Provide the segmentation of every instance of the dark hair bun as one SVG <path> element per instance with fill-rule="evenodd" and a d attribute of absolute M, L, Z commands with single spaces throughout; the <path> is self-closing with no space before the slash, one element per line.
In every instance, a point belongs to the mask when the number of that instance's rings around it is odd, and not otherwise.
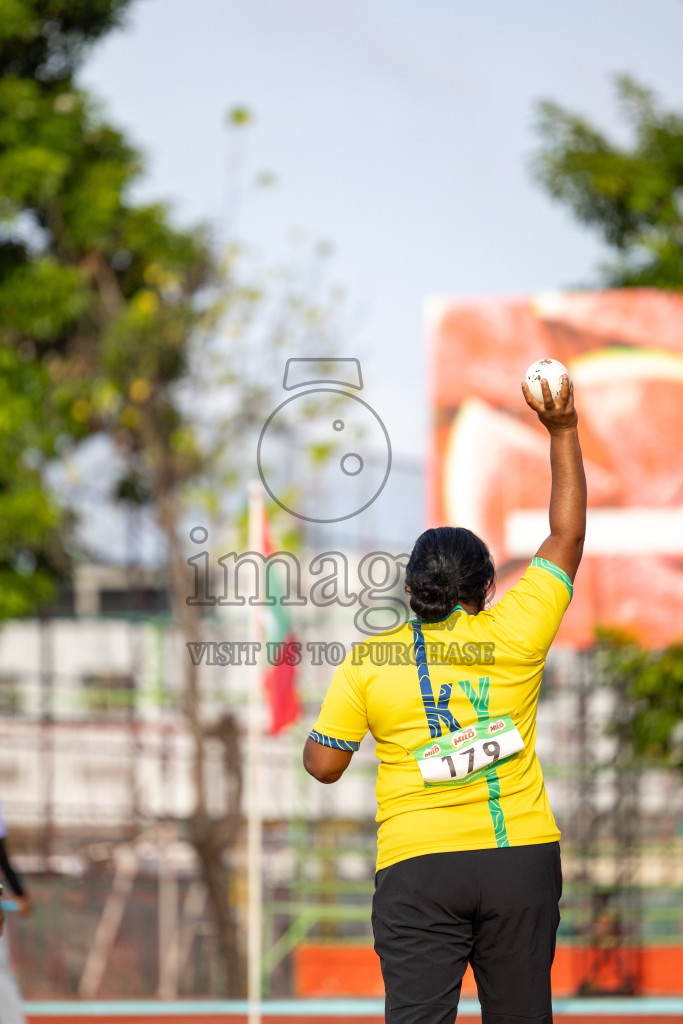
<path fill-rule="evenodd" d="M 425 531 L 416 541 L 406 569 L 406 584 L 410 589 L 410 605 L 417 616 L 424 621 L 435 621 L 446 618 L 457 604 L 474 604 L 480 611 L 492 590 L 495 571 L 489 551 L 484 542 L 471 531 L 461 527 L 441 527 Z"/>

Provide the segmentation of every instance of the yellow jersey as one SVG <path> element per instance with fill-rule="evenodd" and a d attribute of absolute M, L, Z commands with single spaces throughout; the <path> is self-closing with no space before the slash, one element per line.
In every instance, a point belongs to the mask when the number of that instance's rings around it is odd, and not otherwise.
<path fill-rule="evenodd" d="M 471 615 L 458 606 L 443 620 L 436 622 L 409 621 L 396 629 L 380 633 L 353 647 L 334 675 L 310 737 L 323 745 L 354 751 L 369 730 L 375 741 L 379 763 L 376 787 L 378 832 L 377 870 L 411 857 L 431 853 L 555 842 L 560 836 L 547 799 L 541 768 L 535 752 L 537 702 L 545 658 L 572 596 L 572 582 L 565 572 L 547 560 L 535 558 L 518 583 L 490 609 Z M 464 785 L 425 787 L 413 752 L 431 739 L 508 715 L 524 741 L 524 750 Z"/>

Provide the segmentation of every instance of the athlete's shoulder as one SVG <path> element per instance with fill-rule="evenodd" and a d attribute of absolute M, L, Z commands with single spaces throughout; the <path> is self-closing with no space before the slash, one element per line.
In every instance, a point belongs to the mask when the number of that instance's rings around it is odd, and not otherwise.
<path fill-rule="evenodd" d="M 573 591 L 571 579 L 560 567 L 544 559 L 534 558 L 519 580 L 510 587 L 490 610 L 483 614 L 488 616 L 490 627 L 498 631 L 500 636 L 515 642 L 524 637 L 533 650 L 546 652 L 555 636 L 563 616 L 569 605 Z"/>
<path fill-rule="evenodd" d="M 556 587 L 558 582 L 565 589 L 570 599 L 573 595 L 573 584 L 571 579 L 567 573 L 554 563 L 546 559 L 538 557 L 534 557 L 524 576 L 528 575 L 551 586 Z"/>
<path fill-rule="evenodd" d="M 505 591 L 491 608 L 480 614 L 481 617 L 490 616 L 494 618 L 504 609 L 510 605 L 521 603 L 528 597 L 544 595 L 548 598 L 559 597 L 565 599 L 568 604 L 573 594 L 573 584 L 567 573 L 554 563 L 542 558 L 534 557 L 520 577 L 513 583 L 506 587 Z"/>

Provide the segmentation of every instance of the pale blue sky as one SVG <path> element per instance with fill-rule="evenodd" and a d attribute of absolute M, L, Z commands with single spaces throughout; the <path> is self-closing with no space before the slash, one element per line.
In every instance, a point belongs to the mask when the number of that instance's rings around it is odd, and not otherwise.
<path fill-rule="evenodd" d="M 683 109 L 683 4 L 678 0 L 575 0 L 571 4 L 532 0 L 237 0 L 140 0 L 131 13 L 127 30 L 109 37 L 93 54 L 81 79 L 104 100 L 111 117 L 127 129 L 147 154 L 149 171 L 141 194 L 173 200 L 180 220 L 215 220 L 224 202 L 228 146 L 222 119 L 227 108 L 244 103 L 257 115 L 248 153 L 251 171 L 273 170 L 279 185 L 243 206 L 238 232 L 270 258 L 283 254 L 293 228 L 334 243 L 333 278 L 346 286 L 363 315 L 343 354 L 360 356 L 365 370 L 367 399 L 384 419 L 397 452 L 421 457 L 426 441 L 422 304 L 428 294 L 521 294 L 586 282 L 602 253 L 597 243 L 540 193 L 525 166 L 536 142 L 532 128 L 534 100 L 545 96 L 590 115 L 606 129 L 621 132 L 609 75 L 627 70 L 658 91 L 665 103 Z"/>

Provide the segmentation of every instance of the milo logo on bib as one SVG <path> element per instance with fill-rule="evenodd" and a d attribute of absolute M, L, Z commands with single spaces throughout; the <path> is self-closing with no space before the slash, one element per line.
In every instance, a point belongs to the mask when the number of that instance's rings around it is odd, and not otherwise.
<path fill-rule="evenodd" d="M 452 747 L 456 748 L 462 745 L 463 743 L 476 737 L 476 730 L 472 727 L 471 727 L 452 736 L 451 743 Z"/>
<path fill-rule="evenodd" d="M 434 744 L 433 746 L 424 752 L 423 757 L 428 757 L 436 755 L 441 753 L 441 749 L 438 744 Z"/>

